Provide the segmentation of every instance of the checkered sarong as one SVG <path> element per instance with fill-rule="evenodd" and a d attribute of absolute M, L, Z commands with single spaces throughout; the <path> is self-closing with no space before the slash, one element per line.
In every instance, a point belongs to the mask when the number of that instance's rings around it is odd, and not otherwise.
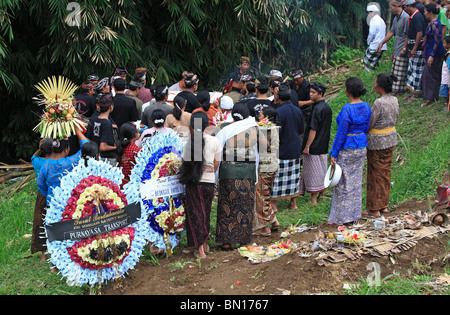
<path fill-rule="evenodd" d="M 407 88 L 412 92 L 419 95 L 422 91 L 421 85 L 420 83 L 424 66 L 425 66 L 426 61 L 423 57 L 423 50 L 418 50 L 415 56 L 410 56 L 409 60 L 407 76 Z M 410 40 L 408 40 L 409 45 Z"/>
<path fill-rule="evenodd" d="M 384 51 L 377 52 L 376 50 L 370 49 L 368 48 L 365 53 L 364 62 L 364 63 L 369 69 L 374 70 L 378 65 L 381 59 L 383 52 Z"/>
<path fill-rule="evenodd" d="M 392 72 L 391 72 L 396 78 L 397 76 L 398 81 L 393 83 L 393 92 L 405 92 L 407 89 L 406 84 L 407 80 L 408 66 L 409 60 L 407 56 L 394 56 L 392 67 Z"/>
<path fill-rule="evenodd" d="M 292 160 L 279 160 L 279 165 L 278 172 L 275 179 L 273 186 L 272 195 L 272 199 L 276 200 L 279 199 L 293 198 L 299 195 L 300 171 L 300 159 L 296 159 Z"/>

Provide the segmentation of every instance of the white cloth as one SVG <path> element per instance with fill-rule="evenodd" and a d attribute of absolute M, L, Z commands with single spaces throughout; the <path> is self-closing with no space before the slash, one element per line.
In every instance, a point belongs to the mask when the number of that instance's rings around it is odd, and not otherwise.
<path fill-rule="evenodd" d="M 169 87 L 169 90 L 174 91 L 181 91 L 181 89 L 178 81 L 177 83 L 176 83 Z"/>
<path fill-rule="evenodd" d="M 446 60 L 443 61 L 442 70 L 441 85 L 448 85 L 449 81 L 449 68 L 447 63 Z"/>
<path fill-rule="evenodd" d="M 367 40 L 367 44 L 369 45 L 369 49 L 376 50 L 379 44 L 382 42 L 386 35 L 386 25 L 383 19 L 377 14 L 376 13 L 370 21 L 369 30 L 369 34 Z M 385 43 L 382 47 L 382 51 L 387 50 L 387 46 Z"/>
<path fill-rule="evenodd" d="M 222 151 L 227 140 L 239 134 L 252 127 L 258 127 L 254 117 L 250 116 L 245 119 L 240 121 L 234 122 L 220 130 L 217 134 L 216 137 L 220 142 L 221 147 Z M 256 161 L 256 182 L 258 178 L 259 155 L 258 150 L 258 146 L 256 143 L 254 146 Z M 218 174 L 220 167 L 220 163 L 216 173 L 216 181 L 218 178 Z"/>

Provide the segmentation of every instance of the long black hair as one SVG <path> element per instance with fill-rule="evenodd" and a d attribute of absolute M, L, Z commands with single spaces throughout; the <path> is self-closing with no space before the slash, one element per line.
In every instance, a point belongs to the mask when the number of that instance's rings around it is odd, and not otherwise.
<path fill-rule="evenodd" d="M 203 135 L 203 131 L 209 126 L 209 120 L 207 114 L 203 112 L 197 112 L 192 114 L 190 121 L 192 132 L 190 139 L 185 148 L 186 152 L 190 153 L 190 157 L 185 155 L 185 160 L 184 158 L 180 170 L 180 183 L 187 185 L 197 185 L 199 182 L 203 172 L 204 163 L 203 150 L 205 145 L 205 141 Z"/>
<path fill-rule="evenodd" d="M 99 147 L 97 143 L 93 141 L 90 141 L 82 145 L 81 152 L 81 156 L 84 161 L 85 166 L 88 167 L 88 158 L 92 158 L 97 159 L 98 157 L 99 151 Z"/>
<path fill-rule="evenodd" d="M 206 112 L 210 109 L 210 93 L 206 90 L 202 90 L 197 93 L 197 98 L 199 102 L 201 105 L 202 109 Z"/>
<path fill-rule="evenodd" d="M 45 138 L 42 142 L 40 146 L 40 154 L 43 158 L 44 157 L 48 156 L 53 153 L 53 139 L 51 138 Z"/>
<path fill-rule="evenodd" d="M 174 108 L 172 113 L 175 119 L 179 121 L 181 118 L 182 113 L 182 109 L 186 106 L 187 100 L 183 97 L 179 95 L 176 95 L 173 101 Z"/>
<path fill-rule="evenodd" d="M 120 128 L 120 140 L 116 150 L 116 160 L 120 163 L 122 159 L 123 153 L 126 148 L 130 143 L 131 145 L 131 140 L 136 136 L 137 130 L 136 126 L 132 123 L 128 122 L 123 124 Z"/>

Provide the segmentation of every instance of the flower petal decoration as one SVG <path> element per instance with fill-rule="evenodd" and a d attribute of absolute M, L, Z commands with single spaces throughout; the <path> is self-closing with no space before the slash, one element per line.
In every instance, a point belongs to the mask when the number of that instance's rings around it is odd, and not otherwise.
<path fill-rule="evenodd" d="M 116 280 L 126 275 L 137 263 L 147 242 L 146 238 L 150 230 L 150 224 L 146 219 L 148 215 L 142 210 L 140 216 L 133 224 L 79 240 L 47 240 L 47 248 L 50 255 L 49 261 L 58 269 L 69 285 L 75 285 L 80 286 L 84 284 L 94 285 Z M 60 186 L 54 188 L 54 196 L 50 202 L 45 219 L 45 225 L 48 226 L 55 223 L 91 217 L 101 213 L 112 213 L 130 204 L 129 199 L 125 192 L 120 190 L 120 184 L 123 178 L 122 170 L 105 162 L 89 159 L 86 167 L 84 161 L 75 166 L 72 171 L 62 176 Z"/>
<path fill-rule="evenodd" d="M 147 214 L 147 219 L 151 228 L 147 240 L 170 255 L 172 248 L 176 247 L 184 232 L 184 224 L 185 220 L 184 209 L 184 192 L 171 195 L 157 196 L 154 198 L 148 198 L 141 189 L 143 183 L 149 180 L 160 179 L 167 177 L 173 176 L 177 174 L 177 167 L 181 165 L 181 159 L 184 143 L 183 139 L 176 133 L 170 129 L 160 132 L 149 140 L 145 141 L 136 159 L 136 163 L 131 173 L 130 180 L 124 187 L 129 202 L 140 202 L 142 210 Z"/>

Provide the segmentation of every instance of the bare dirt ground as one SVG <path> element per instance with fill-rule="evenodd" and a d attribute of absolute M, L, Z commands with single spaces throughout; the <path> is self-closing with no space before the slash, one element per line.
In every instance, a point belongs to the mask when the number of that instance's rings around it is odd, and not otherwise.
<path fill-rule="evenodd" d="M 207 258 L 199 261 L 190 254 L 184 254 L 178 249 L 173 256 L 159 258 L 159 266 L 147 260 L 140 262 L 121 283 L 120 289 L 109 284 L 102 289 L 103 295 L 278 295 L 284 293 L 295 295 L 320 294 L 342 294 L 344 283 L 358 283 L 360 279 L 366 279 L 370 272 L 367 267 L 370 262 L 377 262 L 381 267 L 381 279 L 394 273 L 412 271 L 412 275 L 425 271 L 437 275 L 444 273 L 443 257 L 448 253 L 448 237 L 437 236 L 432 239 L 426 238 L 420 240 L 416 246 L 392 256 L 375 257 L 371 255 L 362 255 L 360 259 L 328 264 L 327 266 L 319 266 L 314 257 L 303 258 L 294 252 L 285 255 L 275 260 L 258 264 L 252 264 L 236 250 L 224 251 L 213 247 Z M 325 233 L 336 232 L 336 228 L 325 224 L 316 229 L 291 235 L 289 239 L 294 242 L 305 241 L 314 241 L 319 230 Z M 423 210 L 428 207 L 426 201 L 411 200 L 399 206 L 387 216 L 409 211 Z M 270 237 L 255 237 L 254 241 L 259 245 L 273 243 L 280 240 L 281 230 Z"/>

